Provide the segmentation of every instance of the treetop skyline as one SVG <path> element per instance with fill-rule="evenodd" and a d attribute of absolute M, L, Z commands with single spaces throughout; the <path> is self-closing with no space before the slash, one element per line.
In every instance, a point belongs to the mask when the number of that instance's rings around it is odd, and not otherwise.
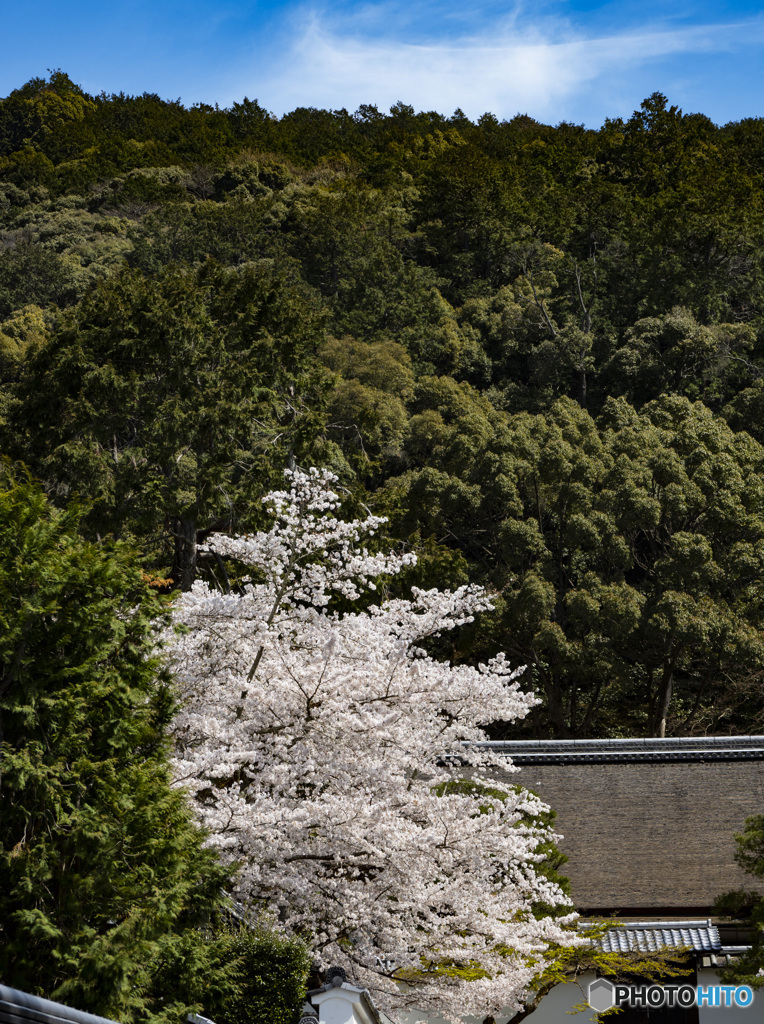
<path fill-rule="evenodd" d="M 65 15 L 49 0 L 31 9 L 20 5 L 5 13 L 7 56 L 0 74 L 1 96 L 48 69 L 62 67 L 88 92 L 154 92 L 166 98 L 228 106 L 248 95 L 279 116 L 299 106 L 354 109 L 365 102 L 386 109 L 398 101 L 447 115 L 459 106 L 473 120 L 488 110 L 503 120 L 521 112 L 547 123 L 570 121 L 598 128 L 607 117 L 628 117 L 644 97 L 659 90 L 687 112 L 703 112 L 719 125 L 758 115 L 757 98 L 764 83 L 764 67 L 759 57 L 764 25 L 759 6 L 750 0 L 702 1 L 669 8 L 652 0 L 613 4 L 595 0 L 551 0 L 533 5 L 482 0 L 466 5 L 447 0 L 436 7 L 431 0 L 403 4 L 400 0 L 346 1 L 328 7 L 315 0 L 264 0 L 253 5 L 234 0 L 224 5 L 198 0 L 182 5 L 175 0 L 120 2 L 105 9 L 85 0 Z"/>

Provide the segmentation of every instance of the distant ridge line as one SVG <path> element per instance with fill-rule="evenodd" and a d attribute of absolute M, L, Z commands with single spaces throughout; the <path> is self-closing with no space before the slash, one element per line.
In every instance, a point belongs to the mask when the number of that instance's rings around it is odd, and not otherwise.
<path fill-rule="evenodd" d="M 516 740 L 486 741 L 469 745 L 511 758 L 517 764 L 634 763 L 655 763 L 764 760 L 764 736 L 716 737 L 656 738 L 636 739 Z"/>

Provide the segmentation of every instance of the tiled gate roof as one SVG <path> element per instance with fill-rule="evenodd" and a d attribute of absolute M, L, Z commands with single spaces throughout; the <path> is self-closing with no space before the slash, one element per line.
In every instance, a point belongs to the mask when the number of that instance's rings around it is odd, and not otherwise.
<path fill-rule="evenodd" d="M 623 926 L 609 929 L 598 943 L 605 952 L 654 952 L 663 947 L 686 948 L 703 953 L 712 953 L 721 949 L 721 942 L 718 930 L 709 920 L 705 922 L 696 921 L 650 922 L 629 923 Z"/>

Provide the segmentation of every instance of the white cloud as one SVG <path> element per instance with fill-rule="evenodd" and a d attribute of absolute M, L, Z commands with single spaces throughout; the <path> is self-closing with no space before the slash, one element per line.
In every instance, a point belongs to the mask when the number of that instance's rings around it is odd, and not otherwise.
<path fill-rule="evenodd" d="M 399 99 L 417 108 L 449 114 L 458 106 L 473 118 L 488 110 L 503 118 L 525 111 L 540 119 L 559 120 L 578 96 L 599 89 L 616 90 L 623 76 L 639 67 L 684 55 L 727 51 L 764 41 L 764 21 L 758 19 L 747 24 L 644 29 L 588 38 L 565 21 L 548 18 L 530 26 L 519 5 L 494 23 L 493 30 L 476 35 L 422 42 L 401 41 L 384 32 L 393 23 L 397 32 L 422 37 L 423 5 L 411 2 L 408 15 L 400 4 L 373 4 L 331 16 L 316 8 L 301 8 L 288 34 L 283 35 L 281 53 L 272 59 L 266 72 L 255 75 L 242 70 L 232 95 L 257 94 L 263 104 L 279 114 L 299 106 L 356 109 L 360 103 L 377 103 L 383 111 Z"/>

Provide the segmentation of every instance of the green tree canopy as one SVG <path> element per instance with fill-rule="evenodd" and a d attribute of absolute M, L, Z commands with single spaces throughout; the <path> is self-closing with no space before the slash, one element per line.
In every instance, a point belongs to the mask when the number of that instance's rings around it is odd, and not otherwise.
<path fill-rule="evenodd" d="M 755 686 L 743 684 L 764 665 L 762 570 L 764 566 L 764 451 L 748 434 L 737 434 L 701 404 L 674 397 L 659 399 L 637 412 L 623 400 L 609 400 L 599 423 L 569 399 L 558 401 L 548 415 L 504 417 L 461 385 L 435 380 L 418 384 L 405 449 L 414 466 L 387 486 L 390 508 L 398 508 L 397 528 L 409 533 L 416 529 L 459 548 L 503 594 L 493 642 L 527 665 L 545 704 L 535 726 L 561 737 L 608 731 L 662 734 L 673 731 L 737 728 L 760 707 Z"/>
<path fill-rule="evenodd" d="M 85 520 L 92 535 L 138 536 L 167 567 L 169 546 L 173 552 L 170 574 L 176 584 L 188 589 L 196 573 L 196 544 L 206 530 L 230 528 L 255 505 L 275 470 L 280 471 L 291 454 L 298 459 L 320 423 L 324 374 L 311 358 L 323 336 L 321 312 L 304 293 L 262 265 L 227 271 L 211 261 L 194 270 L 173 267 L 154 280 L 138 272 L 126 272 L 94 289 L 58 326 L 49 342 L 31 358 L 18 392 L 20 398 L 6 434 L 6 447 L 24 458 L 61 497 L 74 491 L 96 501 Z"/>

